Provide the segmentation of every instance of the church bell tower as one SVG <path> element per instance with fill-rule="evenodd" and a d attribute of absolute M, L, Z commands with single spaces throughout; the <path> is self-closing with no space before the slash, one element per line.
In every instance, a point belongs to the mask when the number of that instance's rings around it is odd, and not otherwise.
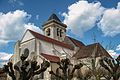
<path fill-rule="evenodd" d="M 60 21 L 60 19 L 56 16 L 57 15 L 53 13 L 49 18 L 43 25 L 43 29 L 44 33 L 45 36 L 49 37 L 62 42 L 62 40 L 63 42 L 66 35 L 66 30 L 67 26 Z"/>

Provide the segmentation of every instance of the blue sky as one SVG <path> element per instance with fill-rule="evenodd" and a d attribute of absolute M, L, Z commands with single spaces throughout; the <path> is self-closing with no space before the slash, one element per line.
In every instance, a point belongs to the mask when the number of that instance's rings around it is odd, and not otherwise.
<path fill-rule="evenodd" d="M 56 13 L 57 15 L 61 20 L 63 22 L 68 25 L 67 31 L 67 35 L 68 35 L 83 42 L 83 43 L 87 45 L 96 42 L 100 42 L 107 50 L 112 56 L 117 57 L 120 52 L 120 1 L 118 0 L 0 0 L 0 59 L 1 57 L 0 62 L 2 64 L 1 62 L 4 61 L 8 60 L 8 59 L 14 51 L 14 45 L 16 41 L 21 39 L 22 36 L 26 29 L 31 29 L 38 32 L 42 33 L 41 29 L 42 27 L 41 25 L 45 22 L 52 13 Z M 94 38 L 96 39 L 94 42 Z"/>

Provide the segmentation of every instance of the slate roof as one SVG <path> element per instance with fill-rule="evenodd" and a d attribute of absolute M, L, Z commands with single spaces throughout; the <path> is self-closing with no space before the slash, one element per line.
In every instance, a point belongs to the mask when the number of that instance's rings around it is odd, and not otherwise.
<path fill-rule="evenodd" d="M 56 56 L 45 54 L 42 53 L 41 55 L 48 60 L 52 62 L 56 62 L 54 63 L 60 62 L 60 58 Z"/>
<path fill-rule="evenodd" d="M 63 27 L 67 28 L 67 25 L 63 24 L 57 16 L 57 15 L 53 13 L 48 19 L 42 26 L 44 27 L 46 25 L 51 23 L 52 22 L 56 23 L 62 26 Z"/>
<path fill-rule="evenodd" d="M 48 21 L 53 20 L 53 19 L 57 21 L 61 22 L 59 18 L 58 18 L 56 14 L 53 13 L 48 19 Z"/>
<path fill-rule="evenodd" d="M 48 37 L 38 33 L 31 30 L 29 30 L 33 35 L 34 36 L 39 39 L 45 41 L 58 45 L 62 47 L 67 48 L 73 50 L 75 49 L 71 46 L 63 42 L 58 41 L 54 39 Z"/>
<path fill-rule="evenodd" d="M 84 46 L 74 55 L 72 56 L 78 59 L 86 58 L 89 57 L 93 57 L 93 56 L 96 57 L 100 57 L 105 56 L 113 58 L 109 55 L 109 53 L 98 43 L 94 43 L 96 44 L 87 45 L 89 46 Z M 94 55 L 95 55 L 96 56 L 94 56 Z"/>

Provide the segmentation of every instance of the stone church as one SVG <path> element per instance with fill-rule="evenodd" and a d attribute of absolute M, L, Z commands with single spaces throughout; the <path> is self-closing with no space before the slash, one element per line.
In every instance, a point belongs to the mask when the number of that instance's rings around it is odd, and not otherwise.
<path fill-rule="evenodd" d="M 87 59 L 85 58 L 89 58 L 93 56 L 98 57 L 106 56 L 110 57 L 110 56 L 104 48 L 98 43 L 90 44 L 91 45 L 86 45 L 83 43 L 77 40 L 66 35 L 66 31 L 67 25 L 61 22 L 61 20 L 53 13 L 48 19 L 42 26 L 42 27 L 44 34 L 44 35 L 41 34 L 31 30 L 27 30 L 24 34 L 21 40 L 17 41 L 15 45 L 14 52 L 13 56 L 10 59 L 14 64 L 20 60 L 21 53 L 22 55 L 27 48 L 29 50 L 29 54 L 27 54 L 28 56 L 27 60 L 32 60 L 34 59 L 38 61 L 38 65 L 42 63 L 44 59 L 50 62 L 50 66 L 44 73 L 44 75 L 38 75 L 37 78 L 45 80 L 52 80 L 52 76 L 49 73 L 50 70 L 55 71 L 58 66 L 56 63 L 60 61 L 61 59 L 65 58 L 69 58 L 73 64 L 77 64 L 81 59 L 83 61 Z"/>

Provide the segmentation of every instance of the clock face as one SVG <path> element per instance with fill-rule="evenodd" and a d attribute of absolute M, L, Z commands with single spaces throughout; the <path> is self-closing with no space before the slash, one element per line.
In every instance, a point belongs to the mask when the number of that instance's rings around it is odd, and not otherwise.
<path fill-rule="evenodd" d="M 26 48 L 24 51 L 23 55 L 25 56 L 23 57 L 28 57 L 29 53 L 29 49 Z"/>

